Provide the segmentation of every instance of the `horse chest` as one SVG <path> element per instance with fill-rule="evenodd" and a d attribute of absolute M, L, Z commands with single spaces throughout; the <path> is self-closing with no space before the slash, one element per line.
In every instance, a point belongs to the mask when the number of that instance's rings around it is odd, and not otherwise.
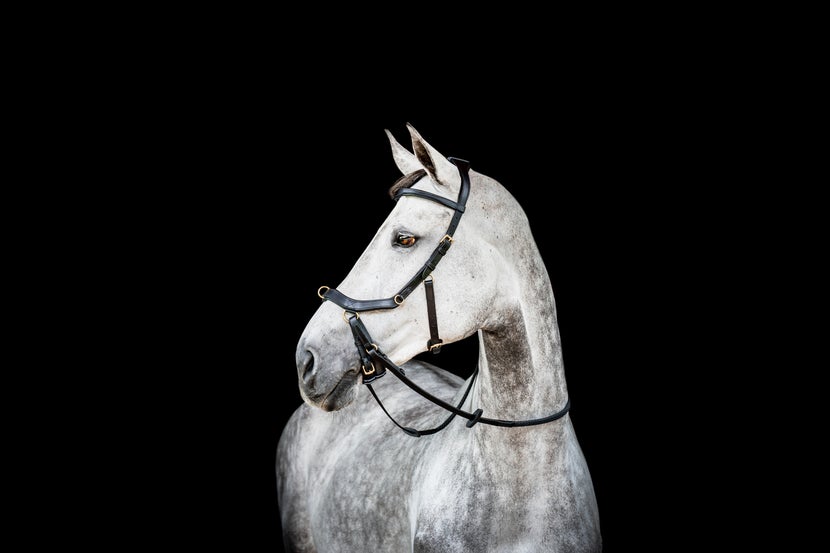
<path fill-rule="evenodd" d="M 538 544 L 549 530 L 551 515 L 556 512 L 555 473 L 563 471 L 561 455 L 556 455 L 556 440 L 539 441 L 539 433 L 531 434 L 522 430 L 482 429 L 482 434 L 491 434 L 499 438 L 481 443 L 465 428 L 466 438 L 438 444 L 434 456 L 426 459 L 416 471 L 414 478 L 413 512 L 415 542 L 423 551 L 498 551 L 501 543 L 515 547 L 525 539 Z"/>

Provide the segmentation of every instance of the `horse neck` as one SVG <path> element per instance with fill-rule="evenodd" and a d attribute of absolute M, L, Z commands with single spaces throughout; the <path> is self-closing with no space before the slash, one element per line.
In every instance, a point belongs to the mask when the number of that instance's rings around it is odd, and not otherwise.
<path fill-rule="evenodd" d="M 562 408 L 567 400 L 567 392 L 554 296 L 548 275 L 535 244 L 531 244 L 534 255 L 525 256 L 518 264 L 514 277 L 519 278 L 518 301 L 514 301 L 497 316 L 499 323 L 479 332 L 479 379 L 473 401 L 485 411 L 485 416 L 506 419 L 522 419 L 543 417 Z"/>

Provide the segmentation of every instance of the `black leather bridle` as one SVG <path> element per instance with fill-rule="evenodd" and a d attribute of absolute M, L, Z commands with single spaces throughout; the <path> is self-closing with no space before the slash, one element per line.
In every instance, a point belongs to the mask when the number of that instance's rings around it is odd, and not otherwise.
<path fill-rule="evenodd" d="M 325 301 L 330 301 L 344 309 L 343 317 L 351 327 L 356 348 L 361 361 L 362 380 L 384 412 L 394 424 L 410 435 L 416 437 L 435 433 L 445 428 L 456 415 L 469 419 L 466 425 L 469 429 L 477 423 L 506 427 L 529 426 L 551 422 L 564 416 L 570 410 L 570 398 L 562 409 L 544 418 L 520 420 L 505 420 L 482 417 L 482 408 L 471 413 L 461 409 L 478 374 L 478 366 L 473 372 L 469 384 L 457 406 L 450 404 L 431 394 L 406 377 L 404 369 L 398 366 L 385 355 L 374 341 L 359 316 L 360 312 L 397 308 L 423 282 L 425 289 L 430 331 L 430 338 L 427 343 L 427 350 L 438 354 L 443 342 L 439 337 L 435 304 L 432 273 L 452 245 L 454 233 L 464 212 L 470 189 L 469 162 L 458 158 L 448 157 L 449 161 L 455 165 L 461 177 L 461 185 L 456 202 L 423 190 L 414 189 L 410 187 L 427 173 L 423 170 L 413 172 L 410 184 L 395 191 L 394 197 L 395 201 L 404 196 L 414 196 L 432 200 L 454 210 L 453 216 L 445 234 L 424 265 L 394 296 L 382 299 L 366 300 L 353 299 L 333 288 L 324 285 L 318 289 L 318 296 Z M 419 430 L 401 425 L 388 413 L 370 383 L 387 374 L 387 368 L 408 387 L 452 414 L 439 426 L 426 430 Z"/>

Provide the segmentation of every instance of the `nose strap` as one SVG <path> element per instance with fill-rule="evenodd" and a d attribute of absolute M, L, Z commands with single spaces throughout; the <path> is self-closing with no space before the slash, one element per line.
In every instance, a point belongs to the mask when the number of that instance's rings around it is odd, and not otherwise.
<path fill-rule="evenodd" d="M 324 299 L 334 303 L 346 311 L 356 313 L 366 311 L 396 308 L 400 304 L 395 302 L 395 297 L 382 299 L 366 300 L 357 300 L 349 297 L 335 289 L 330 288 L 320 296 Z"/>

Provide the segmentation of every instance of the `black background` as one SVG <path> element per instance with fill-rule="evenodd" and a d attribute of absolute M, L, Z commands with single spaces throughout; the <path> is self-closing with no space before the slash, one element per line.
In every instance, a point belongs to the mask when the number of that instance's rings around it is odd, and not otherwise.
<path fill-rule="evenodd" d="M 777 306 L 814 305 L 814 297 L 793 300 L 813 270 L 800 270 L 796 260 L 821 258 L 806 238 L 819 236 L 812 176 L 798 174 L 818 152 L 795 122 L 815 125 L 802 52 L 779 51 L 775 32 L 703 12 L 630 26 L 611 13 L 576 19 L 522 16 L 489 29 L 427 10 L 381 24 L 349 8 L 349 14 L 294 14 L 146 13 L 150 23 L 114 47 L 121 26 L 109 26 L 113 40 L 92 40 L 89 56 L 50 50 L 67 72 L 42 71 L 48 84 L 32 83 L 34 108 L 17 107 L 28 131 L 13 138 L 35 158 L 29 168 L 57 173 L 24 183 L 37 201 L 9 208 L 38 212 L 10 233 L 8 242 L 48 229 L 46 243 L 30 248 L 36 293 L 24 295 L 32 319 L 56 329 L 54 339 L 37 339 L 30 352 L 56 354 L 56 363 L 35 360 L 22 371 L 35 379 L 27 390 L 9 385 L 9 395 L 37 394 L 9 425 L 47 412 L 44 383 L 58 407 L 28 439 L 43 446 L 35 492 L 21 479 L 33 512 L 72 521 L 57 530 L 42 524 L 29 535 L 52 534 L 63 542 L 106 540 L 111 551 L 133 547 L 279 552 L 281 539 L 274 483 L 274 455 L 281 428 L 300 402 L 294 356 L 295 343 L 318 304 L 316 289 L 342 280 L 392 206 L 385 190 L 398 177 L 383 128 L 406 144 L 409 121 L 443 154 L 469 159 L 473 168 L 499 180 L 523 205 L 552 279 L 557 305 L 574 425 L 594 479 L 606 551 L 673 550 L 685 545 L 765 540 L 782 521 L 761 518 L 808 510 L 799 502 L 773 500 L 770 489 L 804 489 L 776 479 L 779 459 L 796 457 L 793 432 L 807 419 L 789 415 L 815 381 L 798 377 L 796 393 L 781 391 L 792 367 L 812 369 L 815 363 L 793 363 L 804 336 L 791 347 L 783 333 L 799 327 L 800 317 L 772 313 Z M 448 347 L 436 361 L 449 368 L 470 358 L 469 347 Z M 763 361 L 784 344 L 784 373 L 762 374 Z M 765 36 L 745 39 L 738 31 L 752 28 Z"/>
<path fill-rule="evenodd" d="M 626 94 L 574 88 L 554 100 L 546 87 L 529 87 L 518 101 L 491 91 L 477 96 L 462 84 L 440 88 L 365 83 L 359 94 L 314 93 L 307 87 L 287 87 L 277 102 L 252 80 L 229 96 L 222 109 L 206 117 L 183 99 L 181 117 L 173 121 L 164 145 L 187 141 L 176 167 L 189 185 L 167 196 L 165 225 L 152 232 L 159 245 L 147 295 L 159 291 L 168 302 L 154 334 L 154 342 L 175 347 L 164 362 L 175 369 L 157 376 L 165 382 L 167 417 L 156 465 L 162 467 L 165 500 L 158 516 L 162 528 L 175 529 L 182 542 L 226 543 L 236 551 L 280 551 L 281 534 L 274 476 L 274 456 L 281 429 L 300 401 L 294 357 L 297 340 L 318 305 L 317 287 L 342 280 L 393 206 L 386 191 L 398 176 L 383 129 L 388 128 L 408 147 L 407 122 L 442 153 L 470 160 L 473 168 L 500 181 L 523 205 L 551 277 L 556 299 L 573 423 L 593 476 L 606 551 L 657 545 L 667 536 L 694 536 L 681 507 L 700 485 L 699 473 L 710 463 L 695 446 L 701 427 L 698 417 L 716 402 L 700 345 L 718 340 L 711 330 L 715 319 L 711 280 L 721 254 L 701 238 L 700 227 L 720 225 L 719 204 L 710 202 L 719 185 L 707 178 L 720 152 L 718 142 L 698 140 L 709 119 L 706 108 L 683 107 L 673 95 Z M 462 342 L 432 360 L 445 368 L 468 367 L 476 346 Z M 388 422 L 378 410 L 378 424 Z"/>

